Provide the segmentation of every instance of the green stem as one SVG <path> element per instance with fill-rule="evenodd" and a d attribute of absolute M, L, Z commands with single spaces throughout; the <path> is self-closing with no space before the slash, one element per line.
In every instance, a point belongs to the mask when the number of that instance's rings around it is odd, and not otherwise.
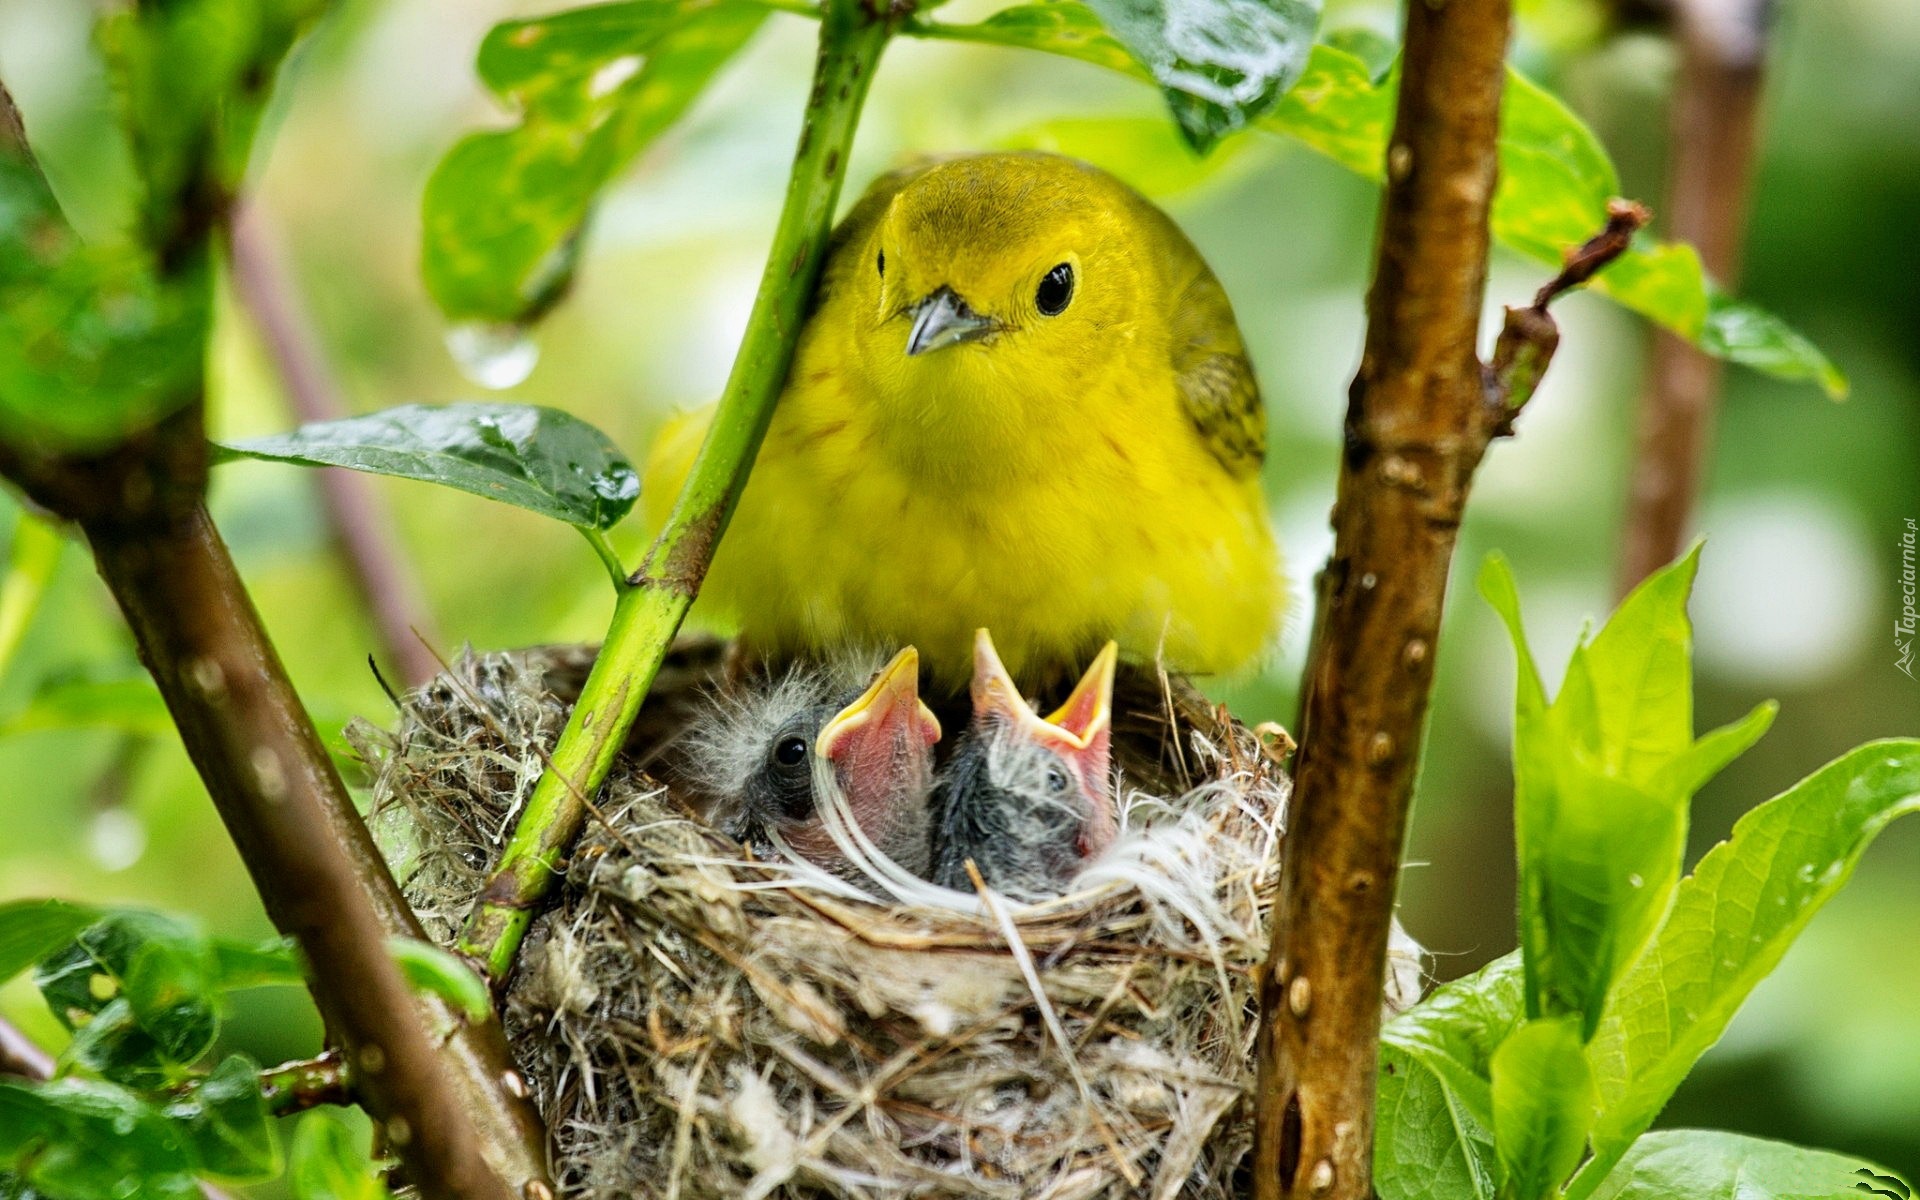
<path fill-rule="evenodd" d="M 805 308 L 821 268 L 856 126 L 871 79 L 896 17 L 885 8 L 872 12 L 857 0 L 830 0 L 822 22 L 814 82 L 783 208 L 748 328 L 711 426 L 665 527 L 616 604 L 608 635 L 551 758 L 460 936 L 457 948 L 480 963 L 495 984 L 505 978 L 538 902 L 551 888 L 563 857 L 585 822 L 587 803 L 605 777 L 691 603 L 747 478 L 796 348 Z"/>
<path fill-rule="evenodd" d="M 16 525 L 6 577 L 0 585 L 0 676 L 4 676 L 41 604 L 58 564 L 65 542 L 57 525 L 50 519 L 23 510 Z"/>
<path fill-rule="evenodd" d="M 576 526 L 600 559 L 607 571 L 617 592 L 623 592 L 628 586 L 627 573 L 617 553 L 603 531 L 587 526 Z"/>

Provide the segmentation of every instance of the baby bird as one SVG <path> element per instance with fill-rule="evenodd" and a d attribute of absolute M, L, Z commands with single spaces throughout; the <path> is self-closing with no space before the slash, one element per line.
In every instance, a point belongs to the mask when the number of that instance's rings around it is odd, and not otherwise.
<path fill-rule="evenodd" d="M 1259 479 L 1266 443 L 1265 414 L 1227 295 L 1193 245 L 1165 214 L 1114 178 L 1082 162 L 1043 154 L 985 154 L 916 165 L 880 178 L 834 232 L 818 295 L 748 485 L 702 590 L 701 609 L 737 627 L 749 655 L 766 662 L 831 656 L 848 646 L 916 644 L 926 656 L 933 685 L 957 692 L 969 675 L 971 630 L 991 626 L 1010 674 L 1031 686 L 1072 678 L 1074 666 L 1111 637 L 1128 656 L 1198 673 L 1235 670 L 1259 656 L 1277 628 L 1284 591 Z M 708 408 L 666 428 L 648 462 L 647 518 L 658 530 L 712 418 Z"/>
<path fill-rule="evenodd" d="M 965 863 L 972 861 L 989 887 L 1017 899 L 1032 899 L 1061 892 L 1086 862 L 1102 853 L 1115 839 L 1117 828 L 1110 771 L 1111 701 L 1117 646 L 1110 641 L 1098 655 L 1066 703 L 1043 721 L 1028 704 L 1002 662 L 986 629 L 977 631 L 972 689 L 973 717 L 965 738 L 941 773 L 934 796 L 932 881 L 945 887 L 974 891 Z"/>
<path fill-rule="evenodd" d="M 863 886 L 869 882 L 833 839 L 823 807 L 837 801 L 869 841 L 910 873 L 925 875 L 929 861 L 927 800 L 932 784 L 932 747 L 942 735 L 938 721 L 918 698 L 918 654 L 910 646 L 899 653 L 856 698 L 825 669 L 791 673 L 776 684 L 755 687 L 727 701 L 691 739 L 688 767 L 695 790 L 705 801 L 707 819 L 766 858 L 786 852 Z"/>

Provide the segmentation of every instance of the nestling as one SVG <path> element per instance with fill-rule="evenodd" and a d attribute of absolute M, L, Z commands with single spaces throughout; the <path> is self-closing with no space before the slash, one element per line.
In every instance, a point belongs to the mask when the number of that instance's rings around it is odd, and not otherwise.
<path fill-rule="evenodd" d="M 1284 588 L 1258 479 L 1265 451 L 1265 414 L 1226 293 L 1190 242 L 1166 215 L 1109 175 L 1078 161 L 1042 154 L 989 154 L 918 165 L 880 178 L 836 230 L 814 309 L 748 486 L 701 593 L 704 610 L 735 623 L 749 653 L 773 662 L 830 655 L 848 646 L 918 645 L 936 686 L 955 691 L 968 679 L 972 630 L 991 626 L 1009 674 L 1030 686 L 1062 679 L 1111 637 L 1125 655 L 1196 673 L 1234 670 L 1258 657 L 1276 630 Z M 649 462 L 648 517 L 659 527 L 704 435 L 711 409 L 683 417 L 657 439 Z"/>
<path fill-rule="evenodd" d="M 866 881 L 833 840 L 822 811 L 831 797 L 841 803 L 868 840 L 910 873 L 925 874 L 929 857 L 927 801 L 932 784 L 932 747 L 942 734 L 938 722 L 917 696 L 918 656 L 910 646 L 899 653 L 856 698 L 825 669 L 791 673 L 778 682 L 748 687 L 727 701 L 691 738 L 688 766 L 711 823 L 768 858 L 787 852 L 858 884 Z"/>
<path fill-rule="evenodd" d="M 1060 893 L 1084 866 L 1111 845 L 1117 832 L 1110 765 L 1111 699 L 1117 646 L 1109 641 L 1061 708 L 1043 720 L 1032 710 L 1000 660 L 987 630 L 977 633 L 972 722 L 937 783 L 933 803 L 933 882 L 953 889 L 974 890 L 965 863 L 972 861 L 989 887 L 1020 900 Z"/>

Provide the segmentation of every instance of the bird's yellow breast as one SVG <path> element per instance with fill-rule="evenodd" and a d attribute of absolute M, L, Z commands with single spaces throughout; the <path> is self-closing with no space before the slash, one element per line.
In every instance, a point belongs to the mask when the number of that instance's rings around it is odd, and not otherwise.
<path fill-rule="evenodd" d="M 781 658 L 849 646 L 887 650 L 915 644 L 937 680 L 955 686 L 969 674 L 973 629 L 989 627 L 1010 670 L 1029 678 L 1077 667 L 1110 637 L 1132 656 L 1198 672 L 1233 670 L 1259 656 L 1279 621 L 1282 585 L 1256 474 L 1229 469 L 1187 412 L 1169 356 L 1168 323 L 1153 312 L 1107 313 L 1086 337 L 1064 337 L 1065 325 L 1045 327 L 1050 344 L 1007 321 L 1005 332 L 910 359 L 903 352 L 905 326 L 849 280 L 849 269 L 872 270 L 874 240 L 843 228 L 823 300 L 805 328 L 790 376 L 750 481 L 704 586 L 700 609 L 737 629 L 758 653 Z M 711 410 L 676 421 L 656 442 L 646 476 L 648 517 L 659 527 L 697 448 Z M 1098 266 L 1106 249 L 1087 253 L 1084 290 L 1109 285 L 1113 273 Z M 1149 260 L 1142 287 L 1159 286 Z"/>

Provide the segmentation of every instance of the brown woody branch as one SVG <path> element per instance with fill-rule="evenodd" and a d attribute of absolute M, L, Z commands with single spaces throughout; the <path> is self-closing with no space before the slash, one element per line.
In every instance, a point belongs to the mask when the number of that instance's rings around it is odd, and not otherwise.
<path fill-rule="evenodd" d="M 498 1020 L 473 1025 L 437 998 L 413 996 L 386 947 L 391 936 L 422 937 L 421 929 L 374 845 L 299 699 L 203 506 L 207 464 L 198 379 L 174 399 L 176 415 L 99 453 L 62 452 L 28 442 L 0 444 L 0 469 L 38 504 L 78 524 L 136 639 L 136 644 L 277 928 L 297 940 L 310 965 L 309 986 L 329 1031 L 356 1068 L 358 1094 L 426 1196 L 550 1199 L 545 1138 L 508 1055 Z M 171 247 L 168 286 L 205 287 L 208 245 Z M 0 154 L 23 156 L 26 141 L 17 112 L 0 87 Z M 186 218 L 176 226 L 216 228 L 224 212 Z"/>
<path fill-rule="evenodd" d="M 344 469 L 324 468 L 314 474 L 325 516 L 347 577 L 378 635 L 386 660 L 395 665 L 409 687 L 424 684 L 440 670 L 431 648 L 439 643 L 419 582 L 392 532 L 392 525 L 368 477 Z M 236 295 L 253 320 L 280 375 L 296 420 L 302 423 L 335 420 L 348 414 L 338 388 L 257 209 L 249 204 L 235 213 L 230 234 L 231 271 Z"/>
<path fill-rule="evenodd" d="M 1363 359 L 1349 394 L 1345 447 L 1334 514 L 1335 548 L 1319 579 L 1319 620 L 1307 670 L 1278 914 L 1261 990 L 1254 1194 L 1260 1200 L 1309 1195 L 1319 1200 L 1365 1200 L 1370 1194 L 1374 1091 L 1385 952 L 1407 814 L 1427 709 L 1450 559 L 1473 471 L 1508 419 L 1506 400 L 1489 382 L 1475 347 L 1486 273 L 1499 111 L 1511 15 L 1508 0 L 1452 0 L 1442 5 L 1410 0 L 1394 131 Z"/>
<path fill-rule="evenodd" d="M 1767 0 L 1670 0 L 1670 20 L 1680 53 L 1672 104 L 1666 208 L 1669 237 L 1696 246 L 1709 276 L 1727 288 L 1737 284 L 1746 220 L 1771 3 Z M 1723 364 L 1675 334 L 1656 330 L 1640 408 L 1617 588 L 1621 595 L 1681 552 L 1701 484 L 1712 435 Z"/>

